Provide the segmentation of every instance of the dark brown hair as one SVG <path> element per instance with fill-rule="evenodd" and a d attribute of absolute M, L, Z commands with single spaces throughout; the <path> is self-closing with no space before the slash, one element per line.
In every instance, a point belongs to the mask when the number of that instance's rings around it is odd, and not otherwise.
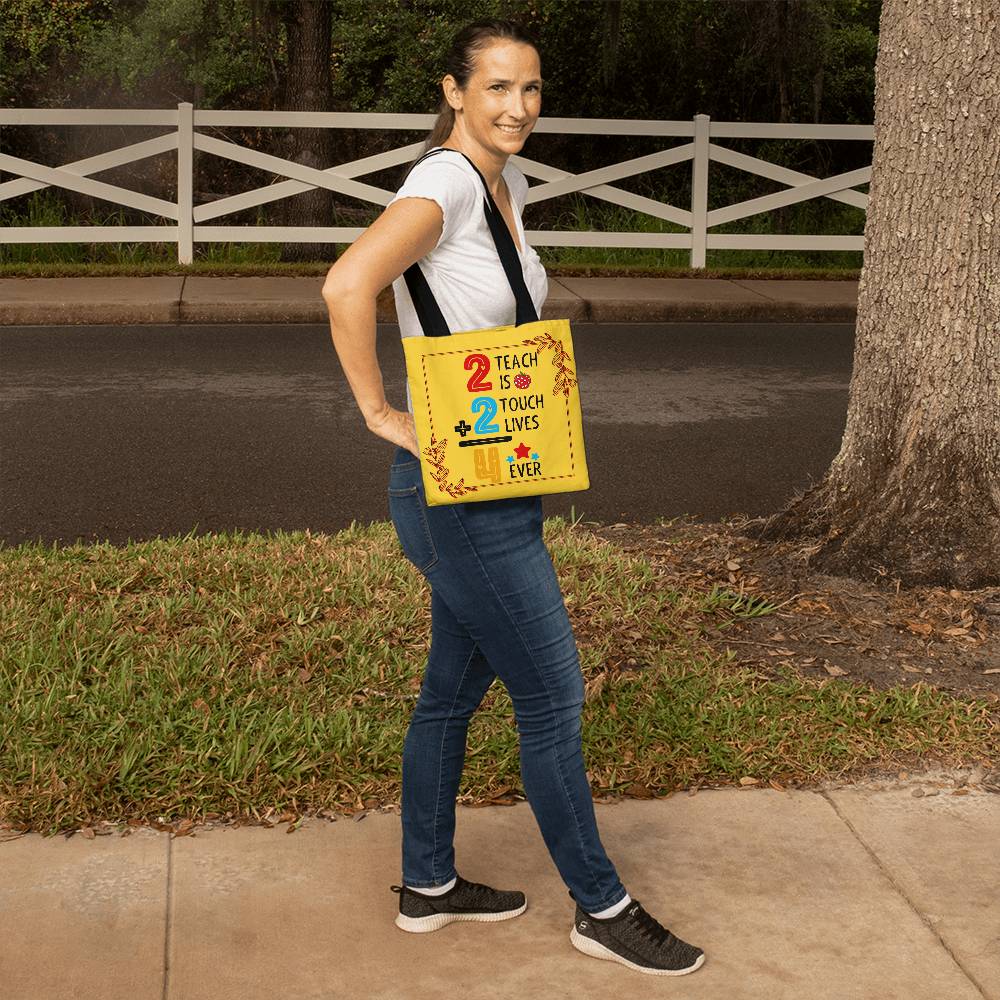
<path fill-rule="evenodd" d="M 481 19 L 467 24 L 455 34 L 445 59 L 445 75 L 452 75 L 461 89 L 466 87 L 476 68 L 476 60 L 479 53 L 497 41 L 507 40 L 529 45 L 538 50 L 536 42 L 522 25 L 511 20 L 495 19 Z M 437 119 L 419 155 L 440 144 L 451 134 L 455 120 L 455 112 L 441 92 Z"/>

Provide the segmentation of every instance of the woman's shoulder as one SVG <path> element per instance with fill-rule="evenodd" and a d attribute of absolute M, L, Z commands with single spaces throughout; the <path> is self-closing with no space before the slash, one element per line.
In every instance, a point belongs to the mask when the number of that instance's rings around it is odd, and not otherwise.
<path fill-rule="evenodd" d="M 408 177 L 417 174 L 430 176 L 443 173 L 452 176 L 459 173 L 470 178 L 475 178 L 475 172 L 462 153 L 449 147 L 435 147 L 416 162 L 409 170 Z"/>
<path fill-rule="evenodd" d="M 476 197 L 478 180 L 462 155 L 454 150 L 442 149 L 440 153 L 436 152 L 432 155 L 427 155 L 409 168 L 396 194 L 397 198 L 413 195 L 431 197 L 443 204 L 470 206 Z"/>
<path fill-rule="evenodd" d="M 463 153 L 450 147 L 439 146 L 430 151 L 411 168 L 409 177 L 418 172 L 422 175 L 455 177 L 460 174 L 464 179 L 463 187 L 471 187 L 478 191 L 482 184 L 481 176 Z M 502 172 L 509 189 L 522 206 L 529 186 L 526 176 L 512 160 L 508 159 Z"/>

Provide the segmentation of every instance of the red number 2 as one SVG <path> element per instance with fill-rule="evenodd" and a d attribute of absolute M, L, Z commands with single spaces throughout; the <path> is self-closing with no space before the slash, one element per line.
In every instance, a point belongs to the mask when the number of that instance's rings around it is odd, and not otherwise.
<path fill-rule="evenodd" d="M 492 382 L 483 381 L 490 369 L 490 362 L 488 357 L 482 354 L 471 354 L 466 357 L 464 363 L 465 370 L 471 370 L 474 366 L 477 370 L 469 378 L 467 385 L 469 392 L 479 392 L 492 390 L 493 386 Z"/>

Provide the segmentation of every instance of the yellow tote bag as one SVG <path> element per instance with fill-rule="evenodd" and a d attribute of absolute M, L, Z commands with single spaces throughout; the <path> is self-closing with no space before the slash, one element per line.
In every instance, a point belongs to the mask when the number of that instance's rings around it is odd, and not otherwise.
<path fill-rule="evenodd" d="M 569 320 L 557 319 L 458 333 L 447 337 L 415 336 L 403 340 L 427 505 L 435 505 L 589 489 L 589 480 L 584 445 L 580 402 Z"/>
<path fill-rule="evenodd" d="M 478 168 L 466 157 L 484 182 L 486 218 L 517 303 L 516 324 L 451 334 L 417 262 L 403 274 L 425 335 L 402 338 L 426 499 L 430 506 L 589 489 L 589 479 L 584 445 L 580 399 L 569 319 L 539 320 L 526 286 L 513 239 Z"/>

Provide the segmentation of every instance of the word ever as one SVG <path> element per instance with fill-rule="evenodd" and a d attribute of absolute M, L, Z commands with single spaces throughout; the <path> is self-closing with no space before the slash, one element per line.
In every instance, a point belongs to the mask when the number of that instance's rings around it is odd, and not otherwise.
<path fill-rule="evenodd" d="M 540 466 L 541 463 L 537 461 L 531 461 L 520 463 L 512 463 L 508 465 L 510 479 L 512 480 L 536 477 L 541 475 Z"/>

